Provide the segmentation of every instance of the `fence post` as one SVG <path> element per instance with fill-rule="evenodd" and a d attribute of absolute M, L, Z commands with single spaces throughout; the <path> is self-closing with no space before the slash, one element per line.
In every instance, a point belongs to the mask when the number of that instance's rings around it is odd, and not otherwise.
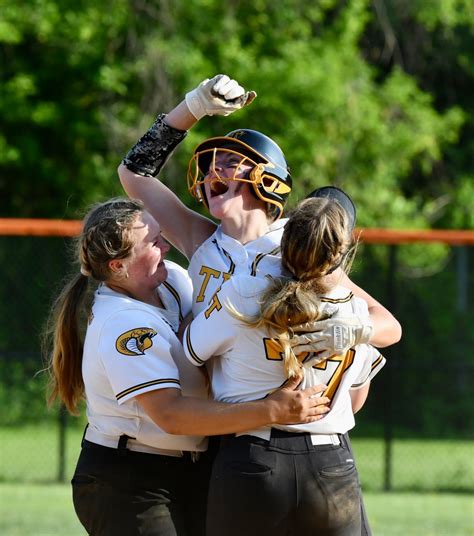
<path fill-rule="evenodd" d="M 384 491 L 390 491 L 392 488 L 392 444 L 393 436 L 392 432 L 393 424 L 392 404 L 393 390 L 393 380 L 392 375 L 396 364 L 394 360 L 390 358 L 391 350 L 383 352 L 389 359 L 391 369 L 386 376 L 387 387 L 385 408 L 384 431 Z M 397 246 L 393 244 L 388 246 L 388 269 L 387 278 L 388 300 L 388 308 L 395 316 L 397 307 L 396 296 L 397 249 Z"/>
<path fill-rule="evenodd" d="M 67 412 L 65 406 L 61 404 L 59 409 L 58 420 L 59 441 L 58 444 L 58 463 L 57 482 L 64 482 L 65 476 L 65 460 L 66 440 Z"/>
<path fill-rule="evenodd" d="M 469 281 L 468 274 L 468 254 L 466 246 L 456 246 L 457 270 L 457 311 L 463 313 L 467 311 L 468 305 L 468 285 Z"/>

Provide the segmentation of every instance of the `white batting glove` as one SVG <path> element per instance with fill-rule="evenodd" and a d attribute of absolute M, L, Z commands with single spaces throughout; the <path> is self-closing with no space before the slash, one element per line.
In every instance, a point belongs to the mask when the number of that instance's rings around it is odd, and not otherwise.
<path fill-rule="evenodd" d="M 353 347 L 359 344 L 368 343 L 371 337 L 373 330 L 373 325 L 369 317 L 361 317 L 357 315 L 335 316 L 328 319 L 320 321 L 310 322 L 297 326 L 293 327 L 293 331 L 300 334 L 293 336 L 290 340 L 293 351 L 297 354 L 305 352 L 313 352 L 317 353 L 317 362 L 332 356 L 343 354 Z"/>
<path fill-rule="evenodd" d="M 226 75 L 220 74 L 210 79 L 206 79 L 199 84 L 200 85 L 185 95 L 186 104 L 194 117 L 198 120 L 207 115 L 221 115 L 226 116 L 238 110 L 251 103 L 257 95 L 254 91 L 245 91 L 243 87 L 239 85 L 237 81 L 231 79 Z"/>

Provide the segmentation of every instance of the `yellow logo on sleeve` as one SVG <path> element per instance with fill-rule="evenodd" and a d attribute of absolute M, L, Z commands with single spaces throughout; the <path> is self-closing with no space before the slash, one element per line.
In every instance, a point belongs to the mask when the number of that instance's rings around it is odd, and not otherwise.
<path fill-rule="evenodd" d="M 117 339 L 115 345 L 118 352 L 124 355 L 133 356 L 144 355 L 146 350 L 150 348 L 153 344 L 152 339 L 158 333 L 154 330 L 146 327 L 142 327 L 138 328 L 135 328 L 120 335 Z"/>

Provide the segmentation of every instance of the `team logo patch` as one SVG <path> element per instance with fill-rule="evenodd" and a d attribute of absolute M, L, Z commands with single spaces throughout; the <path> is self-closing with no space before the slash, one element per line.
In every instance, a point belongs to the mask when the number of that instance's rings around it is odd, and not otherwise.
<path fill-rule="evenodd" d="M 158 333 L 151 328 L 142 327 L 140 328 L 135 328 L 122 334 L 117 338 L 115 346 L 118 352 L 124 355 L 133 356 L 144 355 L 146 350 L 150 348 L 153 344 L 152 339 Z"/>

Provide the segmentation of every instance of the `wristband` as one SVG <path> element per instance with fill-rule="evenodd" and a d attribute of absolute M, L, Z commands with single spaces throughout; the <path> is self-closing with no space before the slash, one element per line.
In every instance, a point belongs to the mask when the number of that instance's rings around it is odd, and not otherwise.
<path fill-rule="evenodd" d="M 160 171 L 175 148 L 187 136 L 187 131 L 182 131 L 174 128 L 166 124 L 164 120 L 165 114 L 159 114 L 151 127 L 138 141 L 130 150 L 121 162 L 132 172 L 143 176 L 157 176 Z"/>

